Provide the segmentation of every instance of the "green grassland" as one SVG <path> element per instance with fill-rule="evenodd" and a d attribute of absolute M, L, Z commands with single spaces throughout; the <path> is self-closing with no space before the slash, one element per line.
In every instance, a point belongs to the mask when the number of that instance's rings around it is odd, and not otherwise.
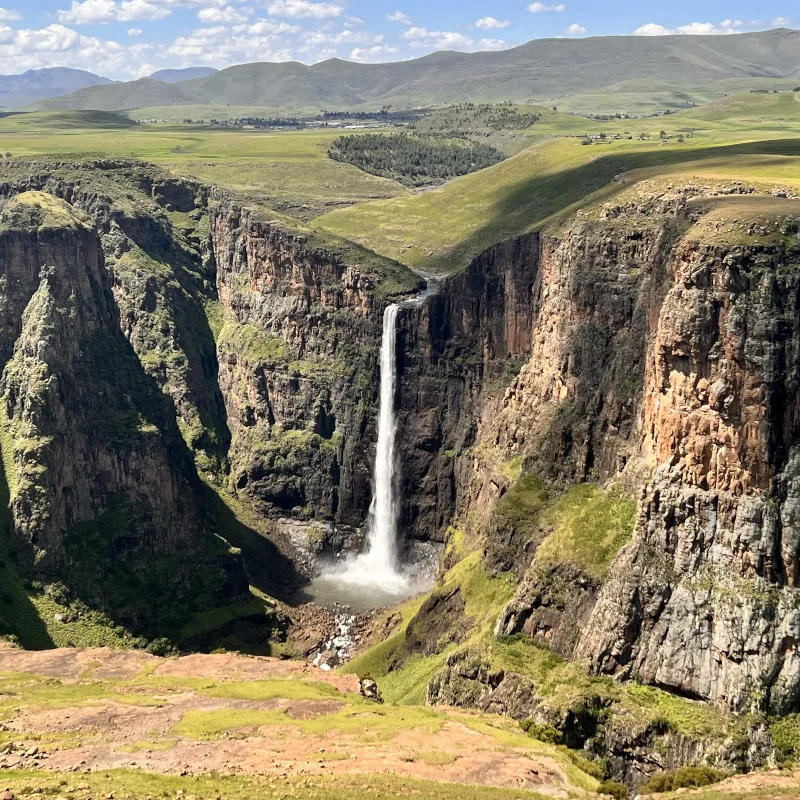
<path fill-rule="evenodd" d="M 135 125 L 127 118 L 107 112 L 68 111 L 21 114 L 0 119 L 0 152 L 25 157 L 55 154 L 76 157 L 92 154 L 135 157 L 158 164 L 179 174 L 195 177 L 229 189 L 246 192 L 277 211 L 284 211 L 304 220 L 339 206 L 408 194 L 408 190 L 393 181 L 368 174 L 349 164 L 335 162 L 327 158 L 328 147 L 340 133 L 337 129 L 279 132 L 210 128 L 186 125 Z"/>
<path fill-rule="evenodd" d="M 227 800 L 247 800 L 252 797 L 261 800 L 287 800 L 292 797 L 307 800 L 352 800 L 357 797 L 373 800 L 395 800 L 412 795 L 419 800 L 518 800 L 526 798 L 543 800 L 547 796 L 533 792 L 408 779 L 389 775 L 341 775 L 310 778 L 300 777 L 283 778 L 224 776 L 213 773 L 200 777 L 183 777 L 159 775 L 135 770 L 115 769 L 107 772 L 81 776 L 79 780 L 70 782 L 57 775 L 49 775 L 39 772 L 5 771 L 3 784 L 24 797 L 32 794 L 53 796 L 121 798 L 125 800 L 161 797 L 193 797 L 203 800 L 223 797 Z M 66 792 L 65 788 L 73 784 L 85 786 L 80 792 Z"/>
<path fill-rule="evenodd" d="M 643 169 L 634 175 L 651 177 L 662 174 L 760 181 L 792 186 L 800 185 L 800 106 L 796 92 L 773 95 L 750 94 L 722 100 L 708 107 L 671 115 L 634 120 L 621 119 L 600 123 L 557 113 L 553 130 L 544 120 L 531 126 L 539 135 L 530 147 L 494 167 L 454 180 L 438 189 L 418 195 L 400 197 L 333 212 L 315 220 L 313 224 L 417 268 L 448 273 L 464 268 L 476 255 L 497 242 L 539 228 L 556 214 L 571 211 L 618 190 L 623 183 L 615 180 L 622 173 Z M 580 134 L 598 135 L 600 129 L 607 137 L 587 145 Z M 572 134 L 562 128 L 572 124 Z"/>

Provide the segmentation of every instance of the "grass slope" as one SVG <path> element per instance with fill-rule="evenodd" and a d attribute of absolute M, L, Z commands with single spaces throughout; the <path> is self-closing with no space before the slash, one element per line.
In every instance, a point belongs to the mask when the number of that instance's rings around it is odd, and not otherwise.
<path fill-rule="evenodd" d="M 43 112 L 15 115 L 0 119 L 0 153 L 10 152 L 14 156 L 58 155 L 73 158 L 89 155 L 132 156 L 156 163 L 176 172 L 247 194 L 254 201 L 305 220 L 339 207 L 357 203 L 406 195 L 409 191 L 392 180 L 370 175 L 349 164 L 334 162 L 326 156 L 329 146 L 340 133 L 336 131 L 264 132 L 229 130 L 183 125 L 134 125 L 129 119 L 105 112 Z"/>
<path fill-rule="evenodd" d="M 462 531 L 452 529 L 445 561 L 458 561 L 438 582 L 433 593 L 446 594 L 458 586 L 466 604 L 463 616 L 469 621 L 469 631 L 457 642 L 449 643 L 432 655 L 408 654 L 405 646 L 409 630 L 424 639 L 426 620 L 420 616 L 426 597 L 409 601 L 397 611 L 401 620 L 391 637 L 373 647 L 343 667 L 343 671 L 373 675 L 385 697 L 392 702 L 415 705 L 425 702 L 428 683 L 446 665 L 449 655 L 466 647 L 476 652 L 493 668 L 531 677 L 544 704 L 560 710 L 572 709 L 588 698 L 598 698 L 612 708 L 611 713 L 638 726 L 661 720 L 670 728 L 687 736 L 713 740 L 743 734 L 746 722 L 706 704 L 692 702 L 649 686 L 620 683 L 606 677 L 590 677 L 581 665 L 569 661 L 525 636 L 495 638 L 494 629 L 496 618 L 516 591 L 516 581 L 509 575 L 489 576 L 483 566 L 481 552 L 486 542 L 470 540 Z M 515 528 L 533 530 L 538 524 L 551 531 L 540 547 L 542 554 L 540 567 L 545 571 L 568 561 L 596 576 L 602 576 L 618 549 L 629 539 L 634 526 L 635 504 L 617 490 L 604 490 L 593 484 L 578 485 L 559 497 L 551 497 L 540 482 L 523 474 L 510 489 L 497 513 L 514 520 Z M 488 534 L 501 520 L 497 517 L 487 525 Z"/>
<path fill-rule="evenodd" d="M 453 181 L 433 191 L 331 212 L 315 220 L 314 226 L 354 240 L 375 251 L 421 269 L 449 273 L 465 267 L 476 255 L 497 242 L 539 228 L 548 218 L 619 190 L 614 177 L 633 170 L 642 170 L 635 175 L 678 174 L 774 182 L 792 186 L 800 184 L 800 138 L 786 138 L 800 132 L 800 105 L 792 92 L 779 95 L 748 95 L 705 113 L 710 119 L 704 120 L 698 111 L 642 120 L 618 120 L 598 125 L 606 137 L 601 145 L 583 145 L 581 138 L 558 135 L 546 136 L 547 126 L 541 125 L 542 139 L 517 155 L 493 167 Z M 567 117 L 576 131 L 596 134 L 598 123 Z M 771 112 L 780 107 L 780 117 Z M 681 143 L 678 137 L 692 135 Z M 660 139 L 661 130 L 669 137 Z"/>

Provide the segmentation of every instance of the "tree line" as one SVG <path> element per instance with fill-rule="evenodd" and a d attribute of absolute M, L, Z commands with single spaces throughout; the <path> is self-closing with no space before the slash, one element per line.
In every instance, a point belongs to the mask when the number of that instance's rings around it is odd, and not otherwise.
<path fill-rule="evenodd" d="M 434 137 L 423 137 L 401 133 L 388 135 L 371 134 L 342 136 L 333 142 L 328 152 L 330 158 L 337 161 L 349 163 L 371 174 L 396 180 L 406 185 L 418 187 L 437 183 L 491 166 L 505 159 L 506 155 L 491 146 L 462 139 L 449 139 Z"/>

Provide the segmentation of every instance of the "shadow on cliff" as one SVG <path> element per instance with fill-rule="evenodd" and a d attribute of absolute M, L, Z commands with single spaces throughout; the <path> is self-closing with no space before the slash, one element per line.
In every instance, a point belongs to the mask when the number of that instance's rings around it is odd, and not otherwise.
<path fill-rule="evenodd" d="M 40 650 L 54 648 L 55 644 L 50 636 L 44 623 L 25 588 L 16 566 L 16 556 L 11 547 L 9 502 L 10 495 L 4 466 L 0 458 L 0 636 L 14 635 L 25 649 Z"/>
<path fill-rule="evenodd" d="M 639 152 L 600 155 L 584 165 L 552 174 L 541 175 L 522 180 L 502 193 L 489 214 L 489 222 L 476 230 L 443 256 L 442 261 L 453 272 L 461 271 L 478 255 L 495 244 L 541 227 L 543 223 L 554 215 L 569 213 L 593 200 L 609 198 L 626 187 L 613 181 L 616 176 L 632 170 L 675 166 L 713 159 L 724 162 L 726 158 L 748 156 L 800 156 L 800 138 L 738 143 L 733 145 L 693 149 L 689 145 Z M 720 176 L 725 178 L 725 166 L 723 162 L 719 167 Z"/>
<path fill-rule="evenodd" d="M 205 302 L 218 299 L 214 290 L 209 287 L 208 276 L 203 274 L 203 266 L 193 254 L 177 244 L 175 228 L 165 229 L 159 221 L 151 217 L 130 217 L 122 215 L 116 220 L 124 234 L 153 261 L 169 267 L 170 279 L 148 277 L 145 299 L 145 311 L 154 311 L 159 293 L 170 312 L 176 342 L 188 368 L 185 380 L 190 393 L 188 398 L 196 408 L 202 428 L 193 446 L 217 461 L 218 468 L 224 463 L 232 436 L 227 426 L 224 398 L 218 384 L 218 365 L 215 339 L 203 307 Z"/>
<path fill-rule="evenodd" d="M 204 501 L 207 517 L 219 535 L 224 537 L 231 545 L 241 550 L 245 569 L 250 584 L 263 593 L 292 605 L 298 590 L 307 580 L 296 568 L 291 559 L 284 555 L 275 543 L 258 531 L 242 522 L 211 487 L 205 486 Z"/>

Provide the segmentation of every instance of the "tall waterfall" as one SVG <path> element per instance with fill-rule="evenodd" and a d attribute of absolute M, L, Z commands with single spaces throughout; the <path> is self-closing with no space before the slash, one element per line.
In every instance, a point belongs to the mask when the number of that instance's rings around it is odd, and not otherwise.
<path fill-rule="evenodd" d="M 366 547 L 361 554 L 328 566 L 305 590 L 305 596 L 323 604 L 333 602 L 363 609 L 391 605 L 430 586 L 433 581 L 437 560 L 423 555 L 424 548 L 418 544 L 411 564 L 401 564 L 398 550 L 398 521 L 400 513 L 398 462 L 395 450 L 396 424 L 395 399 L 397 387 L 397 321 L 399 309 L 417 307 L 437 291 L 437 284 L 429 279 L 427 289 L 415 297 L 387 307 L 384 312 L 380 353 L 380 400 L 377 449 L 374 470 L 373 494 L 368 519 Z"/>
<path fill-rule="evenodd" d="M 375 570 L 381 573 L 397 574 L 397 520 L 399 513 L 398 499 L 396 495 L 395 456 L 396 415 L 394 406 L 396 387 L 396 349 L 398 304 L 391 304 L 385 310 L 383 318 L 382 337 L 380 356 L 380 402 L 377 449 L 374 471 L 374 492 L 370 510 L 367 558 Z"/>
<path fill-rule="evenodd" d="M 380 404 L 378 424 L 378 438 L 374 474 L 374 487 L 369 516 L 366 552 L 347 561 L 342 571 L 336 570 L 339 579 L 350 583 L 376 586 L 388 591 L 399 591 L 408 584 L 408 579 L 399 569 L 397 550 L 397 521 L 399 514 L 395 449 L 396 417 L 394 404 L 396 389 L 396 353 L 398 304 L 391 304 L 384 311 L 380 357 Z"/>

